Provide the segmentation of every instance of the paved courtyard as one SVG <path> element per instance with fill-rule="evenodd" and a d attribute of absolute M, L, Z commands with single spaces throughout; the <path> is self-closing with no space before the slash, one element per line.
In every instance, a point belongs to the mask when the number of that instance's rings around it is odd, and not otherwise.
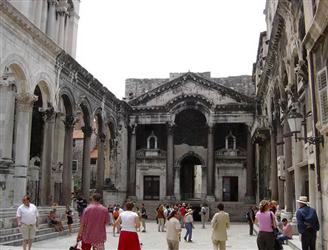
<path fill-rule="evenodd" d="M 228 234 L 229 239 L 227 243 L 227 249 L 240 250 L 253 250 L 257 249 L 256 244 L 256 236 L 248 236 L 248 224 L 233 223 Z M 167 249 L 165 237 L 165 233 L 157 232 L 157 226 L 155 222 L 149 222 L 147 225 L 147 233 L 139 233 L 139 237 L 143 245 L 141 250 L 148 250 Z M 196 224 L 193 233 L 193 243 L 187 243 L 182 239 L 180 246 L 181 250 L 187 249 L 190 250 L 207 250 L 212 249 L 210 238 L 211 234 L 210 225 L 207 225 L 207 229 L 202 229 L 200 224 Z M 76 234 L 69 236 L 65 236 L 34 243 L 32 249 L 37 250 L 67 250 L 70 246 L 74 244 L 76 238 Z M 108 226 L 107 230 L 108 234 L 108 239 L 106 243 L 106 250 L 117 250 L 118 236 L 113 237 L 112 228 Z M 0 246 L 1 250 L 12 250 L 21 249 L 21 247 L 8 247 Z M 284 246 L 284 250 L 290 250 L 289 246 Z M 185 233 L 185 229 L 183 229 L 183 234 Z"/>

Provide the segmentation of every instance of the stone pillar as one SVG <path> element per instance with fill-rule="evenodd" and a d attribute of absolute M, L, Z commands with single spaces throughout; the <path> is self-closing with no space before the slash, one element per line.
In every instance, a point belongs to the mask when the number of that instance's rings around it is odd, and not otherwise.
<path fill-rule="evenodd" d="M 33 104 L 37 99 L 37 97 L 31 94 L 25 93 L 17 96 L 16 99 L 17 103 L 16 116 L 16 121 L 15 152 L 17 152 L 15 155 L 14 193 L 14 205 L 20 205 L 22 197 L 26 194 L 27 186 L 27 171 L 29 163 L 30 151 L 31 130 L 32 120 Z"/>
<path fill-rule="evenodd" d="M 57 7 L 57 12 L 59 16 L 58 18 L 59 20 L 58 40 L 58 45 L 62 48 L 64 48 L 65 44 L 65 22 L 68 14 L 67 11 L 69 6 L 67 2 L 67 0 L 59 0 Z"/>
<path fill-rule="evenodd" d="M 292 167 L 292 137 L 284 137 L 284 151 L 285 161 L 286 173 L 285 188 L 286 186 L 285 193 L 285 211 L 288 213 L 292 213 L 293 204 L 292 183 L 292 178 L 291 174 L 288 170 L 288 168 Z M 285 118 L 284 123 L 283 130 L 283 134 L 287 134 L 286 135 L 290 133 L 290 129 L 288 123 L 287 118 Z"/>
<path fill-rule="evenodd" d="M 276 138 L 277 144 L 277 157 L 282 156 L 284 155 L 283 136 L 283 131 L 282 127 L 280 123 L 278 123 L 277 126 L 277 134 Z M 282 209 L 284 209 L 285 205 L 284 192 L 284 181 L 280 178 L 278 178 L 278 199 L 279 207 Z"/>
<path fill-rule="evenodd" d="M 102 194 L 103 190 L 104 182 L 105 164 L 104 159 L 105 158 L 104 151 L 104 145 L 106 137 L 104 133 L 103 135 L 102 131 L 99 135 L 98 140 L 98 155 L 97 166 L 96 185 L 96 189 L 98 193 Z"/>
<path fill-rule="evenodd" d="M 82 130 L 84 134 L 83 149 L 83 157 L 82 176 L 82 191 L 83 195 L 85 198 L 89 198 L 90 186 L 90 174 L 91 176 L 90 167 L 90 147 L 91 143 L 92 127 L 88 125 L 84 126 L 86 127 L 82 127 Z"/>
<path fill-rule="evenodd" d="M 293 159 L 294 159 L 293 163 L 294 167 L 294 173 L 295 191 L 295 199 L 296 197 L 298 200 L 298 197 L 302 195 L 302 185 L 303 187 L 302 179 L 301 170 L 299 166 L 298 165 L 302 160 L 303 143 L 299 140 L 300 141 L 295 142 L 294 151 L 294 155 Z M 296 203 L 296 199 L 294 201 L 296 205 L 295 208 L 298 208 L 298 204 Z"/>
<path fill-rule="evenodd" d="M 166 175 L 166 195 L 169 197 L 173 196 L 174 192 L 174 172 L 173 174 L 174 168 L 174 128 L 172 125 L 168 125 L 167 128 L 167 156 Z"/>
<path fill-rule="evenodd" d="M 214 196 L 214 129 L 213 125 L 209 125 L 208 130 L 208 136 L 207 155 L 207 196 L 215 197 Z"/>
<path fill-rule="evenodd" d="M 0 159 L 8 159 L 6 160 L 12 159 L 13 134 L 14 125 L 15 103 L 15 95 L 16 93 L 15 80 L 7 80 L 5 81 L 1 80 L 0 85 Z"/>
<path fill-rule="evenodd" d="M 52 200 L 51 193 L 51 175 L 52 161 L 53 141 L 54 137 L 55 117 L 54 108 L 50 107 L 42 111 L 44 120 L 44 132 L 41 162 L 41 174 L 40 197 L 40 205 L 43 206 L 50 205 Z"/>
<path fill-rule="evenodd" d="M 43 3 L 44 5 L 43 0 L 36 0 L 38 1 L 34 1 L 34 23 L 40 30 L 41 23 L 42 13 Z"/>
<path fill-rule="evenodd" d="M 181 199 L 180 188 L 180 168 L 179 166 L 175 166 L 174 169 L 175 174 L 174 175 L 174 195 L 176 199 L 176 200 L 180 200 Z"/>
<path fill-rule="evenodd" d="M 48 10 L 47 24 L 46 31 L 47 35 L 52 38 L 55 42 L 57 42 L 56 25 L 56 5 L 57 1 L 55 0 L 48 0 L 49 9 Z"/>
<path fill-rule="evenodd" d="M 251 128 L 247 126 L 246 128 L 247 132 L 247 164 L 246 189 L 246 198 L 245 196 L 246 201 L 253 203 L 255 202 L 254 196 L 253 179 L 254 159 L 254 150 L 251 137 L 251 132 L 250 130 Z"/>
<path fill-rule="evenodd" d="M 135 197 L 136 193 L 136 134 L 137 124 L 133 124 L 131 128 L 130 150 L 130 162 L 129 166 L 130 166 L 129 170 L 128 187 L 128 195 L 131 197 Z"/>
<path fill-rule="evenodd" d="M 277 166 L 277 156 L 276 137 L 276 133 L 273 128 L 272 130 L 271 128 L 271 136 L 270 140 L 271 152 L 271 158 L 270 171 L 271 169 L 270 176 L 270 185 L 271 195 L 271 199 L 274 200 L 278 201 L 278 185 Z"/>
<path fill-rule="evenodd" d="M 42 10 L 40 26 L 40 30 L 45 33 L 46 31 L 47 20 L 48 8 L 48 1 L 46 0 L 42 0 Z"/>
<path fill-rule="evenodd" d="M 72 174 L 73 144 L 73 139 L 74 121 L 74 117 L 70 115 L 66 117 L 65 124 L 65 134 L 64 149 L 63 166 L 62 187 L 63 198 L 62 201 L 62 205 L 68 205 L 71 203 L 72 181 Z"/>

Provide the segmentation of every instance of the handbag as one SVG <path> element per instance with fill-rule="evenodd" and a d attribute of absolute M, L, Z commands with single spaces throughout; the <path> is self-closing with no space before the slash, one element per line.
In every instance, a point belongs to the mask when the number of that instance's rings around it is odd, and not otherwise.
<path fill-rule="evenodd" d="M 75 246 L 72 246 L 68 249 L 71 250 L 82 250 L 82 247 L 80 242 L 77 242 Z"/>

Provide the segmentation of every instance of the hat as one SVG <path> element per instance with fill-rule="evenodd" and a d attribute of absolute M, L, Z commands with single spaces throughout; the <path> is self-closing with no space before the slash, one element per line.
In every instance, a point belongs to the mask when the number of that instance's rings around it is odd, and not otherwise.
<path fill-rule="evenodd" d="M 297 202 L 302 203 L 308 205 L 308 200 L 307 196 L 300 196 L 298 200 L 296 200 Z"/>
<path fill-rule="evenodd" d="M 194 211 L 192 209 L 188 209 L 187 211 L 188 213 L 192 213 Z"/>

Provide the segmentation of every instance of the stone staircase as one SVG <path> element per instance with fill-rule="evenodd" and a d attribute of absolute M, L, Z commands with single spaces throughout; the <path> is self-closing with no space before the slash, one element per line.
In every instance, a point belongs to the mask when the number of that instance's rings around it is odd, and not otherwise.
<path fill-rule="evenodd" d="M 0 245 L 6 245 L 17 246 L 22 244 L 22 236 L 17 225 L 16 216 L 16 209 L 12 208 L 6 209 L 0 209 Z M 47 221 L 47 217 L 49 213 L 52 209 L 51 207 L 38 207 L 39 215 L 39 225 L 37 229 L 35 241 L 39 241 L 64 235 L 68 234 L 68 229 L 66 216 L 65 211 L 65 207 L 58 206 L 56 207 L 57 213 L 62 221 L 64 227 L 64 231 L 60 232 L 56 232 L 54 228 L 50 226 Z M 72 233 L 79 231 L 79 220 L 78 213 L 74 211 L 73 216 Z"/>

